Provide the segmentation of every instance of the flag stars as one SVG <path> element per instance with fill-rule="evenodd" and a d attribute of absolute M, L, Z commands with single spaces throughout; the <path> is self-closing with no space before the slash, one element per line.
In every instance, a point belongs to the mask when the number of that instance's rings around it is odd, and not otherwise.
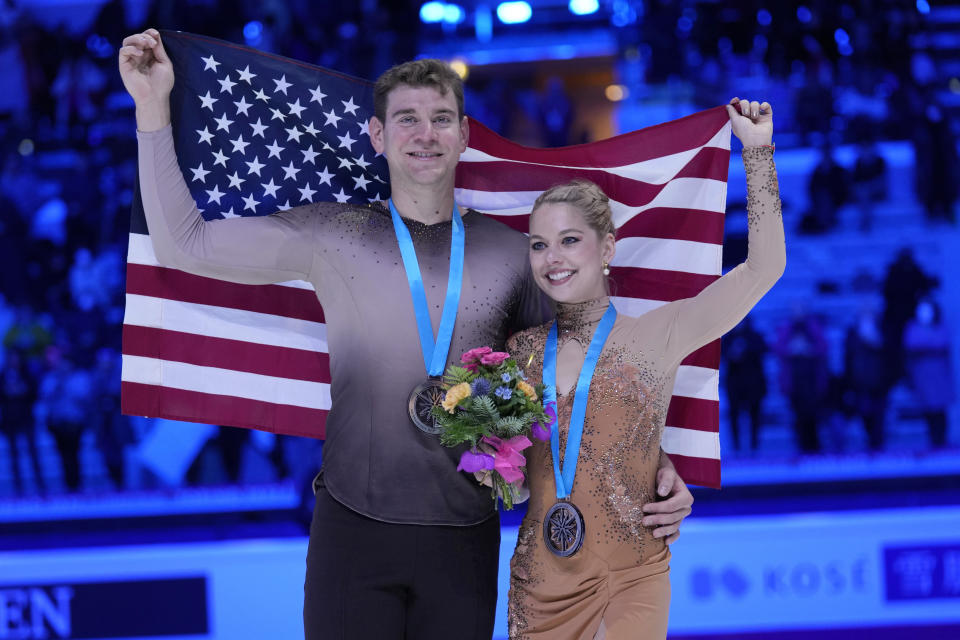
<path fill-rule="evenodd" d="M 295 168 L 292 161 L 291 161 L 287 167 L 280 167 L 284 172 L 284 180 L 290 179 L 295 181 L 297 174 L 300 170 L 299 168 Z"/>
<path fill-rule="evenodd" d="M 333 178 L 335 174 L 328 172 L 327 168 L 323 166 L 322 172 L 318 172 L 318 176 L 320 180 L 320 185 L 325 184 L 332 187 L 331 179 Z"/>
<path fill-rule="evenodd" d="M 217 122 L 217 131 L 222 130 L 229 132 L 229 127 L 233 122 L 233 120 L 228 119 L 225 113 L 219 118 L 215 118 L 214 121 Z"/>
<path fill-rule="evenodd" d="M 227 211 L 221 212 L 221 216 L 225 219 L 235 218 L 242 217 L 234 212 L 234 207 L 232 207 Z"/>
<path fill-rule="evenodd" d="M 253 79 L 257 75 L 249 71 L 249 64 L 244 69 L 238 72 L 239 76 L 239 80 L 248 83 L 246 84 L 251 84 L 252 77 Z"/>
<path fill-rule="evenodd" d="M 262 89 L 258 89 L 254 95 L 255 99 L 260 100 L 264 102 L 269 102 L 270 98 L 266 95 Z"/>
<path fill-rule="evenodd" d="M 216 203 L 219 207 L 220 203 L 220 199 L 226 194 L 224 192 L 220 192 L 216 184 L 212 190 L 205 190 L 209 197 L 208 203 Z"/>
<path fill-rule="evenodd" d="M 252 193 L 247 196 L 242 198 L 242 200 L 244 203 L 244 211 L 249 210 L 255 213 L 257 205 L 261 203 L 255 199 Z"/>
<path fill-rule="evenodd" d="M 338 158 L 340 163 L 338 169 L 346 168 L 348 170 L 353 168 L 353 164 L 350 158 L 343 157 Z"/>
<path fill-rule="evenodd" d="M 260 170 L 267 165 L 260 163 L 259 159 L 255 156 L 252 162 L 250 161 L 245 161 L 249 169 L 249 174 L 254 174 L 261 177 Z"/>
<path fill-rule="evenodd" d="M 312 202 L 312 198 L 316 191 L 310 187 L 309 183 L 306 183 L 304 187 L 298 189 L 301 195 L 301 202 Z"/>
<path fill-rule="evenodd" d="M 264 131 L 267 129 L 267 125 L 262 124 L 261 120 L 259 117 L 256 123 L 250 123 L 250 125 L 253 129 L 253 136 L 259 136 L 265 139 Z"/>
<path fill-rule="evenodd" d="M 225 92 L 232 95 L 232 89 L 236 84 L 235 82 L 231 81 L 228 74 L 225 78 L 216 80 L 220 84 L 221 90 L 220 88 L 221 94 Z"/>
<path fill-rule="evenodd" d="M 241 185 L 246 179 L 239 177 L 238 172 L 235 171 L 232 175 L 228 175 L 229 183 L 229 188 L 234 188 L 241 191 Z"/>
<path fill-rule="evenodd" d="M 312 122 L 304 126 L 304 131 L 312 136 L 316 136 L 320 131 L 313 126 Z"/>
<path fill-rule="evenodd" d="M 281 212 L 282 211 L 290 210 L 291 206 L 288 199 L 284 204 L 278 204 L 278 208 Z"/>
<path fill-rule="evenodd" d="M 243 140 L 242 135 L 238 135 L 238 138 L 230 141 L 233 146 L 232 152 L 241 154 L 245 153 L 245 149 L 250 143 Z"/>
<path fill-rule="evenodd" d="M 210 96 L 209 89 L 204 96 L 198 96 L 201 101 L 201 108 L 207 108 L 213 112 L 213 103 L 217 102 L 218 98 L 214 98 Z"/>
<path fill-rule="evenodd" d="M 336 136 L 340 142 L 339 148 L 345 148 L 349 151 L 352 151 L 352 146 L 356 141 L 350 135 L 348 131 L 344 136 Z"/>
<path fill-rule="evenodd" d="M 204 169 L 202 162 L 197 168 L 193 168 L 189 169 L 193 172 L 193 176 L 192 180 L 195 181 L 199 180 L 199 181 L 204 184 L 206 175 L 210 173 L 210 171 Z"/>
<path fill-rule="evenodd" d="M 261 185 L 264 189 L 264 198 L 269 197 L 276 199 L 276 193 L 281 187 L 275 184 L 272 176 L 268 183 L 262 183 Z"/>
<path fill-rule="evenodd" d="M 304 134 L 295 126 L 284 130 L 287 132 L 288 136 L 287 140 L 288 142 L 292 140 L 296 141 L 298 144 L 300 137 Z"/>
<path fill-rule="evenodd" d="M 239 116 L 241 113 L 245 116 L 249 117 L 248 110 L 252 105 L 252 104 L 246 102 L 245 97 L 241 97 L 240 101 L 235 101 L 234 103 L 237 109 L 237 115 Z"/>
<path fill-rule="evenodd" d="M 220 63 L 214 59 L 212 53 L 209 57 L 200 59 L 205 63 L 204 71 L 213 69 L 215 73 Z"/>
<path fill-rule="evenodd" d="M 213 134 L 209 132 L 208 127 L 206 127 L 202 130 L 195 131 L 200 135 L 199 143 L 213 144 L 209 141 L 213 138 Z"/>
<path fill-rule="evenodd" d="M 354 164 L 364 170 L 371 164 L 365 160 L 362 153 L 359 158 L 354 158 Z"/>
<path fill-rule="evenodd" d="M 358 123 L 360 129 L 360 135 L 367 135 L 369 139 L 369 121 L 363 121 Z"/>
<path fill-rule="evenodd" d="M 332 109 L 328 112 L 324 112 L 326 119 L 325 125 L 333 125 L 335 129 L 338 125 L 338 123 L 342 118 L 336 115 L 334 110 Z"/>
<path fill-rule="evenodd" d="M 345 113 L 349 113 L 356 117 L 357 115 L 356 111 L 359 105 L 356 105 L 353 101 L 352 95 L 348 101 L 341 101 L 344 106 Z"/>
<path fill-rule="evenodd" d="M 279 92 L 285 95 L 287 94 L 287 90 L 292 84 L 286 81 L 285 75 L 282 75 L 281 78 L 273 80 L 276 86 L 275 92 Z"/>
<path fill-rule="evenodd" d="M 362 173 L 356 177 L 351 176 L 355 184 L 355 188 L 365 191 L 367 186 L 370 182 L 370 181 L 366 179 Z"/>
<path fill-rule="evenodd" d="M 342 188 L 341 188 L 339 193 L 332 195 L 338 203 L 346 203 L 349 199 L 350 196 L 346 194 Z"/>
<path fill-rule="evenodd" d="M 327 94 L 323 93 L 319 84 L 316 89 L 309 90 L 311 97 L 310 102 L 317 102 L 322 106 L 323 102 L 323 98 L 327 97 Z"/>
<path fill-rule="evenodd" d="M 301 153 L 303 154 L 304 158 L 303 163 L 308 163 L 315 164 L 315 160 L 316 156 L 320 155 L 319 152 L 314 151 L 312 145 L 305 149 L 301 149 Z"/>
<path fill-rule="evenodd" d="M 226 164 L 228 157 L 218 150 L 213 153 L 214 157 L 214 165 L 220 165 L 224 168 L 226 168 Z"/>
<path fill-rule="evenodd" d="M 270 110 L 272 114 L 271 120 L 278 119 L 282 121 L 280 122 L 285 122 L 286 115 L 282 113 L 279 109 L 271 108 Z"/>
<path fill-rule="evenodd" d="M 290 115 L 300 118 L 300 114 L 307 108 L 300 105 L 300 100 L 298 99 L 293 103 L 287 103 L 290 111 Z"/>
<path fill-rule="evenodd" d="M 276 157 L 279 161 L 280 157 L 280 154 L 284 147 L 279 146 L 275 141 L 271 144 L 266 147 L 269 152 L 268 159 L 271 157 Z"/>

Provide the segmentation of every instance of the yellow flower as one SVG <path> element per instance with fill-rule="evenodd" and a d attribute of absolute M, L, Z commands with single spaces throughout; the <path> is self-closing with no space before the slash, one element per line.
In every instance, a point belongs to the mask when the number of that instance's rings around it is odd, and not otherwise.
<path fill-rule="evenodd" d="M 449 413 L 453 413 L 456 406 L 461 400 L 470 396 L 471 394 L 471 389 L 469 383 L 464 382 L 451 387 L 447 392 L 444 399 L 441 404 L 444 409 Z"/>
<path fill-rule="evenodd" d="M 537 401 L 537 395 L 533 386 L 528 383 L 521 380 L 517 382 L 517 389 L 519 390 L 527 396 L 529 400 L 533 401 Z"/>

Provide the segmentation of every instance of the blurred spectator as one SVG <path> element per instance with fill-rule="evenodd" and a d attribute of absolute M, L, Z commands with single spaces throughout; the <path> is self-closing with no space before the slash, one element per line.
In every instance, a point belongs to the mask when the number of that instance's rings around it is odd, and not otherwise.
<path fill-rule="evenodd" d="M 918 406 L 927 424 L 931 445 L 935 448 L 944 448 L 947 443 L 947 409 L 954 399 L 954 385 L 950 357 L 950 331 L 943 321 L 939 306 L 933 300 L 925 299 L 918 303 L 915 316 L 907 325 L 904 337 L 906 368 L 908 379 Z"/>
<path fill-rule="evenodd" d="M 756 451 L 758 447 L 758 438 L 761 421 L 761 404 L 768 390 L 764 370 L 764 358 L 767 351 L 767 346 L 763 336 L 753 326 L 749 315 L 724 337 L 721 353 L 726 367 L 725 381 L 728 411 L 735 449 L 740 450 L 742 441 L 746 446 L 747 451 Z M 750 435 L 749 444 L 746 443 L 746 433 L 741 439 L 740 418 L 745 411 L 748 415 L 750 427 Z"/>
<path fill-rule="evenodd" d="M 915 153 L 915 182 L 917 197 L 924 206 L 929 221 L 943 220 L 953 223 L 955 219 L 954 206 L 957 198 L 958 164 L 956 142 L 943 108 L 934 98 L 927 100 L 921 111 L 916 117 L 912 139 Z"/>
<path fill-rule="evenodd" d="M 844 348 L 846 403 L 862 420 L 871 452 L 883 450 L 885 438 L 885 416 L 890 385 L 890 374 L 887 370 L 882 331 L 876 314 L 869 310 L 865 310 L 860 313 L 856 324 L 848 328 Z"/>
<path fill-rule="evenodd" d="M 847 202 L 849 178 L 847 170 L 835 160 L 832 144 L 825 142 L 820 145 L 820 159 L 811 174 L 808 185 L 809 204 L 810 208 L 801 221 L 800 230 L 807 233 L 821 233 L 831 230 L 836 226 L 838 208 Z"/>
<path fill-rule="evenodd" d="M 779 328 L 775 350 L 780 360 L 780 382 L 782 391 L 789 401 L 793 414 L 793 427 L 797 446 L 802 453 L 818 453 L 821 449 L 818 430 L 821 412 L 828 394 L 829 374 L 827 359 L 827 345 L 821 321 L 817 316 L 804 312 L 799 312 L 785 325 Z"/>
<path fill-rule="evenodd" d="M 120 371 L 121 357 L 117 351 L 108 347 L 104 347 L 97 350 L 95 365 L 92 376 L 94 406 L 91 417 L 92 425 L 96 434 L 98 446 L 109 475 L 116 489 L 124 489 L 126 476 L 125 461 L 125 449 L 134 442 L 133 431 L 127 418 L 120 413 Z"/>
<path fill-rule="evenodd" d="M 915 259 L 912 248 L 904 247 L 899 251 L 895 260 L 888 266 L 883 285 L 884 308 L 883 318 L 884 349 L 887 356 L 887 367 L 893 384 L 903 376 L 903 332 L 908 321 L 914 317 L 918 301 L 939 284 L 938 279 L 925 273 Z"/>
<path fill-rule="evenodd" d="M 45 493 L 45 485 L 37 448 L 36 429 L 33 410 L 37 397 L 37 372 L 26 355 L 18 348 L 11 348 L 6 351 L 4 363 L 0 373 L 0 424 L 10 443 L 11 465 L 17 494 L 26 494 L 26 485 L 23 478 L 19 462 L 24 452 L 28 455 L 37 488 L 40 493 Z M 25 452 L 22 447 L 25 441 Z"/>
<path fill-rule="evenodd" d="M 69 52 L 62 62 L 50 90 L 51 94 L 56 100 L 56 125 L 61 129 L 66 129 L 75 124 L 88 124 L 94 120 L 106 85 L 106 77 L 85 52 L 85 47 L 81 44 L 73 46 L 73 51 Z"/>
<path fill-rule="evenodd" d="M 852 182 L 854 198 L 859 209 L 859 230 L 866 232 L 871 230 L 873 223 L 873 205 L 887 198 L 887 167 L 885 159 L 880 155 L 876 144 L 872 139 L 862 140 L 858 147 L 858 155 L 853 169 Z"/>
<path fill-rule="evenodd" d="M 76 366 L 60 346 L 51 345 L 46 351 L 48 370 L 43 377 L 40 387 L 39 412 L 55 442 L 62 464 L 65 484 L 70 492 L 77 492 L 80 487 L 81 474 L 79 454 L 82 435 L 88 426 L 93 406 L 93 382 L 90 373 Z"/>

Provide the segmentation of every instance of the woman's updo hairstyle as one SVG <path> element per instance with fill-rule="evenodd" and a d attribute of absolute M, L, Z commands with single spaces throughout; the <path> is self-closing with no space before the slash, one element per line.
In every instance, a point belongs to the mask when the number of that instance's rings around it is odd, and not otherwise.
<path fill-rule="evenodd" d="M 538 197 L 533 206 L 533 212 L 543 205 L 563 203 L 578 209 L 584 217 L 589 226 L 597 233 L 599 238 L 604 238 L 608 233 L 616 237 L 616 230 L 613 223 L 609 199 L 599 186 L 588 180 L 578 178 L 566 183 L 556 185 L 545 191 Z"/>

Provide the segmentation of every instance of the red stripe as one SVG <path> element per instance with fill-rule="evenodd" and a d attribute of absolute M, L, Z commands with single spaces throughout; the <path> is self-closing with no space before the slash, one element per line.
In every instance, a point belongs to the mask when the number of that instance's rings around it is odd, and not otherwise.
<path fill-rule="evenodd" d="M 720 488 L 721 472 L 720 459 L 703 458 L 680 455 L 671 453 L 669 457 L 674 464 L 680 477 L 689 485 L 695 485 L 718 489 Z"/>
<path fill-rule="evenodd" d="M 498 215 L 488 214 L 484 213 L 486 217 L 492 218 L 512 228 L 525 234 L 529 234 L 529 215 Z"/>
<path fill-rule="evenodd" d="M 122 354 L 182 362 L 202 366 L 216 367 L 258 374 L 315 382 L 330 383 L 329 357 L 327 353 L 284 347 L 280 347 L 249 342 L 125 324 L 122 335 Z"/>
<path fill-rule="evenodd" d="M 700 431 L 713 432 L 719 432 L 719 401 L 673 395 L 670 401 L 666 419 L 666 425 Z"/>
<path fill-rule="evenodd" d="M 517 161 L 556 165 L 599 168 L 622 166 L 689 150 L 706 144 L 727 123 L 728 117 L 725 108 L 721 106 L 696 113 L 684 118 L 603 140 L 581 145 L 547 149 L 538 149 L 516 144 L 498 135 L 474 119 L 470 118 L 470 146 L 498 158 L 509 158 Z"/>
<path fill-rule="evenodd" d="M 642 206 L 647 204 L 662 191 L 666 183 L 660 184 L 648 183 L 614 174 L 602 169 L 573 168 L 499 160 L 486 162 L 464 162 L 460 164 L 456 176 L 456 187 L 484 192 L 541 191 L 576 178 L 583 178 L 594 182 L 612 199 L 629 206 Z M 729 163 L 729 151 L 723 149 L 707 148 L 699 151 L 673 178 L 696 178 L 726 181 Z"/>
<path fill-rule="evenodd" d="M 612 295 L 645 299 L 649 300 L 672 301 L 695 296 L 705 287 L 721 276 L 696 274 L 683 272 L 633 267 L 611 267 L 612 284 L 611 289 Z"/>
<path fill-rule="evenodd" d="M 123 414 L 146 416 L 186 421 L 257 429 L 287 435 L 324 438 L 327 411 L 266 402 L 237 397 L 196 392 L 123 381 L 121 385 L 121 410 Z"/>
<path fill-rule="evenodd" d="M 687 209 L 656 207 L 641 212 L 630 219 L 617 229 L 617 238 L 636 237 L 683 240 L 721 245 L 723 240 L 725 216 L 721 213 Z"/>
<path fill-rule="evenodd" d="M 695 366 L 715 369 L 719 368 L 720 358 L 720 351 L 721 341 L 718 339 L 689 354 L 680 364 L 691 366 Z"/>
<path fill-rule="evenodd" d="M 269 314 L 316 322 L 324 322 L 323 312 L 315 293 L 310 290 L 277 285 L 245 285 L 195 275 L 164 267 L 127 263 L 127 293 Z"/>

